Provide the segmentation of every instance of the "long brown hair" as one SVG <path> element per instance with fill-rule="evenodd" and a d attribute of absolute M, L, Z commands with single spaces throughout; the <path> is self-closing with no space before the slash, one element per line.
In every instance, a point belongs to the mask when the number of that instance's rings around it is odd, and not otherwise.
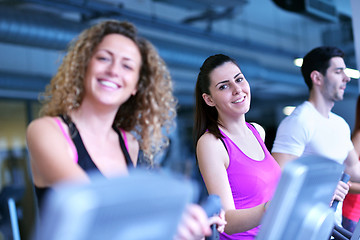
<path fill-rule="evenodd" d="M 202 96 L 203 93 L 210 94 L 209 88 L 210 86 L 210 75 L 213 70 L 227 62 L 231 62 L 237 65 L 235 60 L 225 55 L 221 54 L 217 54 L 211 56 L 206 59 L 200 68 L 200 71 L 198 75 L 195 90 L 195 114 L 193 134 L 194 142 L 196 146 L 198 140 L 207 130 L 211 133 L 217 138 L 221 138 L 222 136 L 218 127 L 219 124 L 218 119 L 218 113 L 215 107 L 211 107 L 206 104 Z"/>

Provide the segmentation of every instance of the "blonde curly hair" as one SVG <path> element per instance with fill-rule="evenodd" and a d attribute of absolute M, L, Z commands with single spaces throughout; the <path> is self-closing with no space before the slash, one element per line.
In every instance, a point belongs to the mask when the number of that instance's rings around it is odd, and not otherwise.
<path fill-rule="evenodd" d="M 127 37 L 133 41 L 138 47 L 142 57 L 142 61 L 136 95 L 129 98 L 119 109 L 114 120 L 114 126 L 121 128 L 127 131 L 131 131 L 138 137 L 140 148 L 144 153 L 147 160 L 152 164 L 155 155 L 169 144 L 169 140 L 167 136 L 162 133 L 162 126 L 169 132 L 174 123 L 174 119 L 176 116 L 176 108 L 177 102 L 173 95 L 173 90 L 172 81 L 166 65 L 152 44 L 147 40 L 139 36 L 135 27 L 131 23 L 112 20 L 107 20 L 94 25 L 81 33 L 78 38 L 71 42 L 68 51 L 61 64 L 56 74 L 51 81 L 42 95 L 44 104 L 41 110 L 41 115 L 51 116 L 66 115 L 80 107 L 84 93 L 84 81 L 86 69 L 96 47 L 106 35 L 116 33 Z"/>

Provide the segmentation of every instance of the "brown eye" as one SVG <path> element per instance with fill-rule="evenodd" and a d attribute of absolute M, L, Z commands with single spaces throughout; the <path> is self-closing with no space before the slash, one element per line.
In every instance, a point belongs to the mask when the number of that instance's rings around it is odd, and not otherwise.
<path fill-rule="evenodd" d="M 104 57 L 98 57 L 97 59 L 101 61 L 108 61 L 111 59 Z"/>
<path fill-rule="evenodd" d="M 219 88 L 219 90 L 223 90 L 227 88 L 227 85 L 221 85 Z"/>
<path fill-rule="evenodd" d="M 133 70 L 133 67 L 127 64 L 123 64 L 123 66 L 124 68 L 129 70 Z"/>

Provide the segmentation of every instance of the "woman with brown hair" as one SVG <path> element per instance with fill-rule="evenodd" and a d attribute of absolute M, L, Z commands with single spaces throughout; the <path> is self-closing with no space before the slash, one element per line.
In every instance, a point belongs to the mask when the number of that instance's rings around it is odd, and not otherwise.
<path fill-rule="evenodd" d="M 27 130 L 27 141 L 31 159 L 31 166 L 35 188 L 41 210 L 42 199 L 46 193 L 54 184 L 65 181 L 91 182 L 89 172 L 96 172 L 107 178 L 128 174 L 129 167 L 135 167 L 138 163 L 139 150 L 143 151 L 146 161 L 151 165 L 156 154 L 168 145 L 168 139 L 162 131 L 164 127 L 169 130 L 176 115 L 175 109 L 176 101 L 172 92 L 172 82 L 167 67 L 151 43 L 138 35 L 134 26 L 127 22 L 108 20 L 97 24 L 83 31 L 71 45 L 58 70 L 44 94 L 45 102 L 41 112 L 42 117 L 31 122 Z M 190 207 L 184 220 L 195 219 L 193 229 L 182 228 L 180 236 L 185 235 L 187 239 L 197 239 L 210 231 L 204 211 Z"/>
<path fill-rule="evenodd" d="M 225 232 L 220 234 L 220 239 L 238 239 L 247 240 L 254 239 L 259 229 L 259 225 L 266 208 L 266 204 L 271 200 L 281 173 L 280 167 L 268 151 L 264 143 L 264 129 L 258 124 L 246 122 L 245 115 L 249 111 L 251 97 L 249 84 L 243 72 L 234 59 L 222 54 L 217 54 L 207 58 L 201 67 L 198 76 L 195 90 L 196 100 L 194 135 L 196 146 L 196 154 L 200 171 L 209 194 L 219 195 L 225 212 L 226 221 Z"/>

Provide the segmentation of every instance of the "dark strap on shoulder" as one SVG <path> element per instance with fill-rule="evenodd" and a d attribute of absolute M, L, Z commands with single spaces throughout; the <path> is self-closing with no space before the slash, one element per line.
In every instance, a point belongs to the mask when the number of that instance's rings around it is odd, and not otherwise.
<path fill-rule="evenodd" d="M 223 138 L 219 138 L 223 144 L 227 152 L 228 152 L 228 150 L 224 141 Z"/>
<path fill-rule="evenodd" d="M 123 138 L 118 128 L 114 126 L 113 125 L 113 129 L 116 131 L 119 136 L 119 138 L 120 146 L 122 150 L 125 157 L 126 163 L 128 167 L 132 167 L 134 166 L 132 161 L 131 160 L 129 153 L 127 149 Z"/>
<path fill-rule="evenodd" d="M 74 142 L 74 137 L 77 135 L 78 131 L 75 125 L 67 115 L 59 115 L 60 118 L 65 122 L 69 129 L 70 135 L 70 136 Z"/>
<path fill-rule="evenodd" d="M 131 160 L 129 153 L 127 149 L 123 138 L 118 128 L 117 128 L 113 126 L 113 128 L 118 135 L 121 149 L 125 157 L 126 163 L 128 167 L 132 167 L 134 166 L 132 161 Z M 66 116 L 60 115 L 60 116 L 64 122 L 68 125 L 70 133 L 74 143 L 76 144 L 74 140 L 75 136 L 77 136 L 78 131 L 75 125 L 68 116 Z M 86 148 L 84 147 L 83 147 L 84 149 Z"/>
<path fill-rule="evenodd" d="M 227 152 L 228 152 L 228 150 L 225 143 L 223 138 L 219 138 L 222 142 Z M 255 130 L 256 131 L 258 132 L 255 126 L 251 123 L 249 123 Z"/>
<path fill-rule="evenodd" d="M 249 123 L 254 129 L 257 133 L 259 133 L 254 124 L 250 123 Z"/>
<path fill-rule="evenodd" d="M 78 160 L 77 164 L 84 170 L 87 172 L 94 172 L 101 173 L 100 171 L 92 160 L 87 150 L 79 133 L 75 124 L 71 121 L 70 117 L 66 116 L 61 116 L 64 122 L 68 125 L 71 138 L 76 148 L 78 155 Z"/>

